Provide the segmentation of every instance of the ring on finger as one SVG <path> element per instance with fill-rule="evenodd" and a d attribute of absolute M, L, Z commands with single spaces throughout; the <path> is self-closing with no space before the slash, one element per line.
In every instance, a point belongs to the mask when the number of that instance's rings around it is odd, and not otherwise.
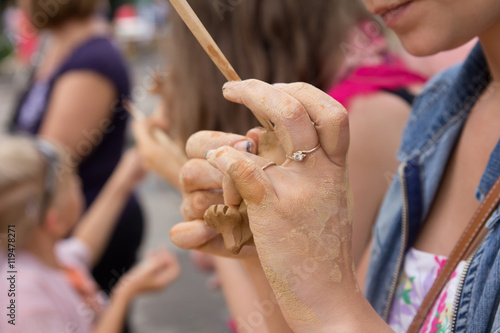
<path fill-rule="evenodd" d="M 262 170 L 265 170 L 270 167 L 273 166 L 278 165 L 274 162 L 271 162 L 267 163 L 264 167 L 263 165 Z"/>
<path fill-rule="evenodd" d="M 291 155 L 287 155 L 286 157 L 291 160 L 298 162 L 302 162 L 308 154 L 310 154 L 316 151 L 320 148 L 320 144 L 318 142 L 318 145 L 313 148 L 314 149 L 303 151 L 299 151 L 295 152 Z"/>

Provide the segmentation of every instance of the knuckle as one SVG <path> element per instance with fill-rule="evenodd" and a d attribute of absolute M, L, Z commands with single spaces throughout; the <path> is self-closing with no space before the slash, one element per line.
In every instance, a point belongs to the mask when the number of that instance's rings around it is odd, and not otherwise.
<path fill-rule="evenodd" d="M 188 157 L 192 157 L 197 154 L 196 153 L 198 149 L 199 151 L 200 144 L 206 141 L 207 133 L 207 131 L 199 131 L 190 136 L 186 143 L 186 153 Z"/>
<path fill-rule="evenodd" d="M 247 179 L 251 178 L 255 176 L 256 168 L 255 164 L 245 160 L 240 160 L 232 163 L 230 165 L 228 169 L 228 174 L 235 174 L 239 176 L 240 178 Z"/>
<path fill-rule="evenodd" d="M 245 88 L 255 88 L 260 85 L 260 81 L 256 79 L 249 79 L 244 81 Z"/>
<path fill-rule="evenodd" d="M 189 160 L 183 167 L 181 170 L 181 176 L 180 174 L 181 183 L 185 186 L 189 186 L 194 184 L 198 178 L 199 169 L 199 165 L 196 160 Z"/>
<path fill-rule="evenodd" d="M 316 89 L 318 88 L 315 88 L 311 85 L 307 83 L 303 82 L 297 82 L 290 84 L 290 86 L 293 90 L 298 91 L 306 89 L 308 89 L 312 88 Z"/>
<path fill-rule="evenodd" d="M 183 216 L 186 221 L 190 221 L 194 219 L 190 206 L 189 200 L 186 199 L 182 201 L 181 208 L 180 208 L 182 216 Z"/>
<path fill-rule="evenodd" d="M 343 127 L 349 125 L 349 118 L 347 110 L 339 103 L 332 99 L 331 103 L 325 107 L 324 106 L 325 111 L 322 116 L 321 122 L 322 122 L 329 126 L 333 125 Z"/>
<path fill-rule="evenodd" d="M 347 118 L 348 117 L 348 113 L 345 107 L 340 103 L 331 97 L 327 106 L 328 111 L 332 114 L 333 117 L 343 118 Z"/>
<path fill-rule="evenodd" d="M 293 122 L 298 120 L 306 114 L 305 110 L 302 104 L 298 101 L 294 99 L 288 98 L 287 98 L 280 104 L 282 104 L 281 106 L 283 110 L 283 114 L 284 118 L 288 120 Z"/>
<path fill-rule="evenodd" d="M 208 197 L 202 192 L 194 192 L 192 196 L 191 205 L 192 211 L 198 215 L 198 216 L 203 215 L 206 210 L 210 207 L 210 201 Z"/>

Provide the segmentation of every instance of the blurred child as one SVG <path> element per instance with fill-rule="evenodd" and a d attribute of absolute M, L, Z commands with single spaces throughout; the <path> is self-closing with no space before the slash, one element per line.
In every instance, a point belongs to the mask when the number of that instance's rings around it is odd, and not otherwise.
<path fill-rule="evenodd" d="M 2 272 L 15 271 L 10 281 L 2 278 L 0 284 L 2 291 L 11 289 L 12 293 L 1 292 L 2 304 L 14 304 L 14 311 L 10 311 L 11 316 L 0 322 L 0 332 L 99 332 L 114 333 L 122 330 L 129 305 L 136 295 L 149 291 L 160 290 L 176 279 L 180 270 L 176 258 L 166 250 L 158 250 L 148 255 L 146 259 L 121 278 L 113 290 L 109 300 L 98 288 L 88 271 L 99 259 L 107 245 L 121 212 L 131 192 L 142 178 L 144 173 L 136 151 L 129 151 L 124 157 L 96 201 L 82 218 L 83 200 L 79 180 L 70 168 L 65 168 L 63 153 L 46 141 L 17 137 L 11 137 L 0 141 L 0 223 L 1 231 L 0 246 Z M 72 230 L 72 237 L 65 239 Z"/>

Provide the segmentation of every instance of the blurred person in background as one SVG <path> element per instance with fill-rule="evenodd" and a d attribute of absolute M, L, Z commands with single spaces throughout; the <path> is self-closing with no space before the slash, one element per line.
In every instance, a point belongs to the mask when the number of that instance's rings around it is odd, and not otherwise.
<path fill-rule="evenodd" d="M 14 1 L 2 1 L 0 4 L 1 21 L 0 32 L 0 64 L 14 49 L 14 43 L 12 37 L 16 32 L 17 28 L 14 20 L 16 17 L 16 9 L 14 5 Z"/>
<path fill-rule="evenodd" d="M 12 125 L 14 131 L 33 134 L 60 144 L 67 153 L 67 159 L 64 163 L 76 168 L 82 184 L 86 207 L 90 206 L 99 194 L 121 158 L 125 143 L 125 134 L 128 115 L 123 107 L 123 100 L 130 97 L 130 81 L 126 65 L 117 47 L 110 37 L 109 28 L 106 21 L 94 14 L 100 0 L 74 0 L 61 3 L 56 1 L 20 0 L 19 5 L 28 14 L 34 27 L 47 35 L 40 63 L 36 66 L 32 80 L 15 113 Z M 123 274 L 130 269 L 136 260 L 136 256 L 143 234 L 143 214 L 135 196 L 132 192 L 127 200 L 107 249 L 92 273 L 102 289 L 109 292 Z"/>
<path fill-rule="evenodd" d="M 2 279 L 0 283 L 1 290 L 8 290 L 11 283 L 15 285 L 15 295 L 3 293 L 0 297 L 4 304 L 15 302 L 14 316 L 0 322 L 0 331 L 7 333 L 46 333 L 50 332 L 117 333 L 122 332 L 129 306 L 135 297 L 146 292 L 160 290 L 176 279 L 180 271 L 176 258 L 166 250 L 158 250 L 150 254 L 117 284 L 109 300 L 92 279 L 89 271 L 98 261 L 107 245 L 118 218 L 132 191 L 145 175 L 137 152 L 133 150 L 126 154 L 101 193 L 86 213 L 80 218 L 84 204 L 79 179 L 65 163 L 65 152 L 46 141 L 14 136 L 3 137 L 0 143 L 0 214 L 0 253 L 2 272 L 13 270 L 7 266 L 12 262 L 19 272 L 12 280 Z M 7 260 L 8 255 L 15 260 Z M 72 236 L 66 239 L 72 230 Z"/>
<path fill-rule="evenodd" d="M 25 12 L 24 12 L 16 6 L 16 1 L 8 1 L 5 5 L 4 11 L 2 14 L 3 27 L 4 31 L 2 33 L 2 50 L 9 51 L 8 53 L 2 55 L 7 56 L 11 51 L 15 51 L 16 59 L 21 66 L 25 66 L 31 64 L 34 59 L 34 55 L 38 47 L 38 40 L 36 31 L 32 26 Z"/>

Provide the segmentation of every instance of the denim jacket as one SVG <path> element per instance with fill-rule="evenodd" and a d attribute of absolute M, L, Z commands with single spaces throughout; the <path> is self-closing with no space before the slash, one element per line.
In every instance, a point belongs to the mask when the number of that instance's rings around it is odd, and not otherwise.
<path fill-rule="evenodd" d="M 366 296 L 378 313 L 387 321 L 391 304 L 407 251 L 413 244 L 423 222 L 428 214 L 434 199 L 451 153 L 456 145 L 471 109 L 490 83 L 491 79 L 485 58 L 481 47 L 478 43 L 463 65 L 455 67 L 437 76 L 428 83 L 422 94 L 416 101 L 404 134 L 398 157 L 401 163 L 397 175 L 393 180 L 380 210 L 374 230 L 370 265 L 366 285 Z M 469 260 L 460 282 L 454 308 L 453 332 L 489 332 L 500 333 L 500 209 L 498 206 L 486 225 L 490 231 L 478 250 Z M 489 158 L 489 162 L 476 191 L 477 201 L 482 201 L 500 174 L 500 141 Z"/>

